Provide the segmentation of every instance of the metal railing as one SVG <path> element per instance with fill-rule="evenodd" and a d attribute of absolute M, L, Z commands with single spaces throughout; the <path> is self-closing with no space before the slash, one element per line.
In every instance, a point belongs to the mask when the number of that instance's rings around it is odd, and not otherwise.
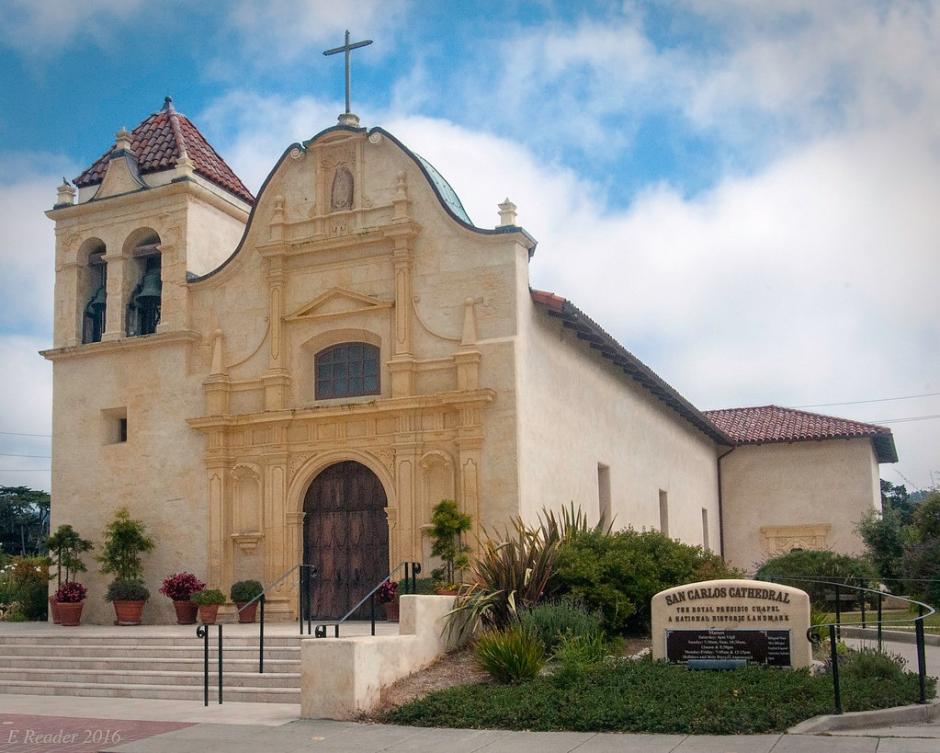
<path fill-rule="evenodd" d="M 241 613 L 257 602 L 259 610 L 259 637 L 258 670 L 259 674 L 264 674 L 264 634 L 266 593 L 280 585 L 296 571 L 301 573 L 301 586 L 306 585 L 308 590 L 317 573 L 315 565 L 299 564 L 291 568 L 262 590 L 259 594 L 236 610 L 236 617 L 240 618 Z M 204 705 L 209 706 L 209 658 L 210 654 L 209 637 L 209 624 L 203 623 L 197 626 L 196 636 L 203 639 L 204 647 Z M 220 623 L 216 625 L 218 629 L 218 704 L 223 703 L 223 625 Z M 303 634 L 303 606 L 305 595 L 302 589 L 299 595 L 301 622 L 301 634 Z M 309 604 L 309 592 L 306 596 Z"/>
<path fill-rule="evenodd" d="M 914 625 L 917 661 L 919 703 L 926 704 L 926 660 L 924 620 L 937 611 L 929 605 L 907 597 L 846 582 L 829 581 L 810 577 L 795 576 L 790 577 L 775 577 L 772 582 L 809 583 L 823 587 L 822 592 L 832 588 L 835 605 L 835 621 L 815 624 L 808 629 L 807 638 L 815 647 L 821 644 L 820 630 L 827 628 L 830 645 L 830 670 L 833 680 L 834 709 L 836 714 L 843 714 L 843 709 L 839 666 L 838 645 L 843 627 L 856 626 L 867 629 L 866 604 L 871 595 L 877 597 L 876 618 L 878 652 L 883 651 L 883 625 Z M 918 610 L 918 616 L 901 619 L 884 620 L 883 603 L 885 597 L 899 600 Z M 861 614 L 859 622 L 845 622 L 842 618 L 843 595 L 856 595 L 856 599 L 849 599 L 858 602 Z M 870 581 L 861 579 L 864 584 Z"/>
<path fill-rule="evenodd" d="M 411 593 L 416 593 L 417 587 L 417 576 L 421 571 L 421 563 L 403 561 L 374 587 L 354 606 L 344 615 L 335 622 L 319 622 L 314 627 L 314 637 L 319 638 L 328 637 L 328 628 L 333 627 L 333 637 L 339 637 L 340 626 L 347 621 L 369 600 L 370 606 L 371 635 L 376 635 L 376 593 L 397 574 L 403 571 L 403 581 L 405 585 L 402 591 L 403 595 L 408 593 L 410 584 Z M 308 612 L 308 635 L 310 630 L 310 620 Z"/>

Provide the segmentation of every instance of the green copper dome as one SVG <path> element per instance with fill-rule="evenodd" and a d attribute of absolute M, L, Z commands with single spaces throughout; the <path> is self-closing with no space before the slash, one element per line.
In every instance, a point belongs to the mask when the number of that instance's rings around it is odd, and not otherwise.
<path fill-rule="evenodd" d="M 429 175 L 442 199 L 451 211 L 459 218 L 469 225 L 473 225 L 460 199 L 452 187 L 434 167 L 425 159 L 419 155 L 414 154 Z"/>

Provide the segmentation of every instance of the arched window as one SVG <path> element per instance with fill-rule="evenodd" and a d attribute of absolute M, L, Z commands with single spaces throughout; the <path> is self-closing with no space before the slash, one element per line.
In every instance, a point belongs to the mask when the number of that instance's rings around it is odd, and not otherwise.
<path fill-rule="evenodd" d="M 315 357 L 315 396 L 316 400 L 353 396 L 379 394 L 380 389 L 379 368 L 379 348 L 367 343 L 355 342 L 337 344 L 320 351 Z"/>

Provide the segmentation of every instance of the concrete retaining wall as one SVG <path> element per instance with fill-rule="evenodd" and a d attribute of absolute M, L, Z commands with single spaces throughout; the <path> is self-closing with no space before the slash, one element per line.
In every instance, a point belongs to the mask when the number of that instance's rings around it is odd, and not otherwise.
<path fill-rule="evenodd" d="M 306 718 L 351 719 L 371 710 L 379 703 L 382 690 L 402 678 L 432 663 L 435 659 L 457 645 L 444 632 L 446 615 L 453 606 L 454 597 L 405 595 L 400 598 L 400 635 L 307 639 L 301 642 L 301 717 Z"/>

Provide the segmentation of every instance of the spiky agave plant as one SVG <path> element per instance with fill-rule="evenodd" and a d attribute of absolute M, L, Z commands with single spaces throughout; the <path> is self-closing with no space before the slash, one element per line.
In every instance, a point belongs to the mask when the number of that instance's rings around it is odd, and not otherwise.
<path fill-rule="evenodd" d="M 462 587 L 448 621 L 448 630 L 457 632 L 459 638 L 463 639 L 483 628 L 503 629 L 515 621 L 520 610 L 535 605 L 549 594 L 559 547 L 578 533 L 590 530 L 585 514 L 572 503 L 558 514 L 543 507 L 536 526 L 528 527 L 519 516 L 513 517 L 501 537 L 484 532 L 478 554 L 469 567 L 469 582 Z"/>

